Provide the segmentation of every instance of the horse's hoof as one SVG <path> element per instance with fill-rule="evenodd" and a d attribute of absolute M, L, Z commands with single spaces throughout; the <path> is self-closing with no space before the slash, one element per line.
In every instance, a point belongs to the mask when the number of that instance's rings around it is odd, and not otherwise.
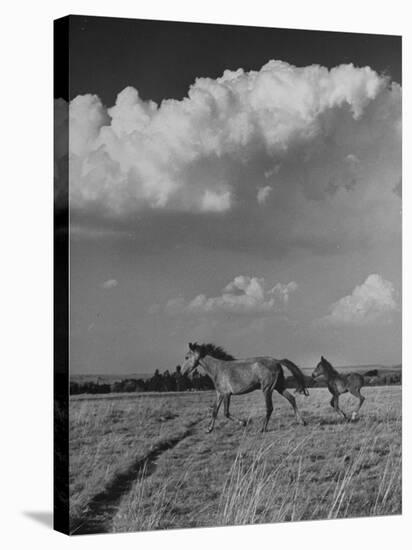
<path fill-rule="evenodd" d="M 354 421 L 358 419 L 358 416 L 357 412 L 354 411 L 351 416 L 351 420 Z"/>
<path fill-rule="evenodd" d="M 208 434 L 212 432 L 213 428 L 208 428 L 205 430 L 205 434 L 206 433 Z"/>

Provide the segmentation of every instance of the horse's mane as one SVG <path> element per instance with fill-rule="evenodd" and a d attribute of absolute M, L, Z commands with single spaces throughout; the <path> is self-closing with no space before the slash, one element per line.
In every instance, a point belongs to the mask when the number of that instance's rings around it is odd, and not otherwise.
<path fill-rule="evenodd" d="M 212 343 L 205 343 L 201 344 L 195 343 L 193 345 L 200 353 L 202 357 L 209 355 L 215 357 L 216 359 L 220 359 L 226 361 L 231 361 L 236 359 L 232 355 L 226 352 L 223 348 Z"/>

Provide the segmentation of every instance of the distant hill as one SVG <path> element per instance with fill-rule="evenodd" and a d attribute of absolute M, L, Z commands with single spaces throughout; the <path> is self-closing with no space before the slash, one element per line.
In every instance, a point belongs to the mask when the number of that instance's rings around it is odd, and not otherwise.
<path fill-rule="evenodd" d="M 337 371 L 346 372 L 357 372 L 361 374 L 370 371 L 377 370 L 378 372 L 383 374 L 398 373 L 402 371 L 402 364 L 393 365 L 371 364 L 367 364 L 365 365 L 354 365 L 334 366 Z M 316 365 L 310 367 L 302 367 L 302 371 L 306 374 L 311 374 L 313 371 Z"/>

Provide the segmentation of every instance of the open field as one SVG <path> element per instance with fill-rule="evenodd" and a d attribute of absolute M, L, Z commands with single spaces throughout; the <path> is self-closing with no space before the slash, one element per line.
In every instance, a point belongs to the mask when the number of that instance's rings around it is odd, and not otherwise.
<path fill-rule="evenodd" d="M 330 395 L 326 389 L 311 389 L 309 398 L 297 397 L 298 405 L 309 425 L 305 427 L 296 424 L 290 404 L 274 392 L 274 411 L 266 434 L 258 433 L 264 413 L 263 395 L 259 392 L 232 398 L 231 413 L 250 420 L 246 428 L 239 427 L 219 414 L 214 433 L 205 434 L 206 420 L 215 394 L 211 392 L 163 394 L 112 395 L 98 399 L 72 398 L 70 405 L 70 460 L 71 528 L 73 533 L 110 532 L 302 520 L 401 513 L 401 386 L 364 388 L 366 400 L 357 423 L 343 423 L 329 405 Z M 351 410 L 357 401 L 346 395 L 341 398 L 341 408 Z"/>

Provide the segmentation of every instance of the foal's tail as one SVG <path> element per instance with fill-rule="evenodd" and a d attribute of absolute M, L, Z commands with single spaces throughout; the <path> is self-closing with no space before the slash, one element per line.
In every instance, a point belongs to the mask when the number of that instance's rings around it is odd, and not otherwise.
<path fill-rule="evenodd" d="M 287 359 L 283 359 L 279 362 L 284 366 L 291 372 L 295 379 L 297 383 L 297 387 L 296 391 L 303 394 L 307 396 L 309 395 L 309 393 L 306 386 L 305 379 L 304 375 L 298 366 L 291 361 Z"/>

